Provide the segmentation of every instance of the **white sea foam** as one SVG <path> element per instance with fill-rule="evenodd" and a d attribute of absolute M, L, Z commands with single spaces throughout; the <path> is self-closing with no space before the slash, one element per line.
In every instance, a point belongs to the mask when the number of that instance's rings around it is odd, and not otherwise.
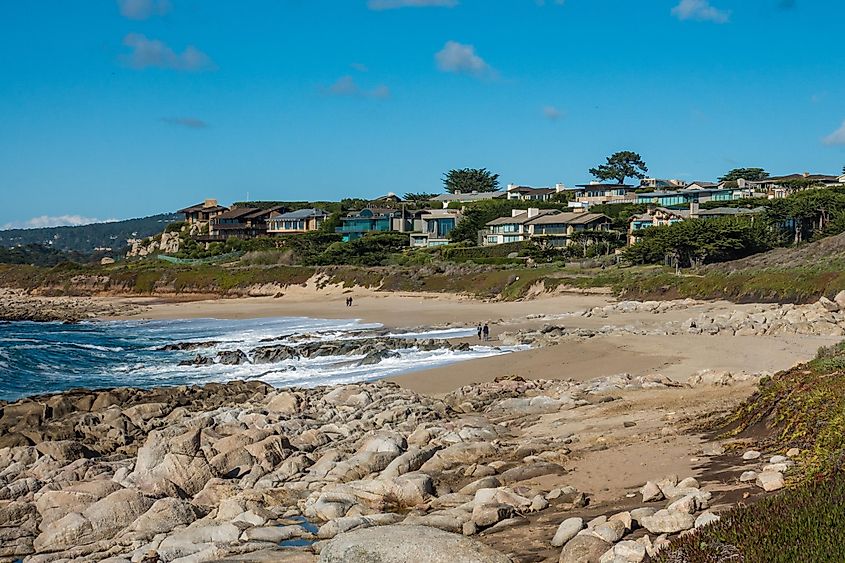
<path fill-rule="evenodd" d="M 292 318 L 233 320 L 206 319 L 167 321 L 121 321 L 91 322 L 78 325 L 31 324 L 0 328 L 0 348 L 0 391 L 2 398 L 56 391 L 75 386 L 81 387 L 188 385 L 239 379 L 259 379 L 275 386 L 315 386 L 372 380 L 473 359 L 509 353 L 521 347 L 498 348 L 477 345 L 468 350 L 452 350 L 449 346 L 434 350 L 398 349 L 396 357 L 388 357 L 373 365 L 358 365 L 363 356 L 334 356 L 288 360 L 273 364 L 211 365 L 178 365 L 198 354 L 213 358 L 220 351 L 243 350 L 249 357 L 258 346 L 297 345 L 305 342 L 351 340 L 383 335 L 397 338 L 434 339 L 464 338 L 475 335 L 475 328 L 449 328 L 385 331 L 381 325 L 350 320 Z M 193 350 L 164 351 L 163 346 L 186 342 L 213 342 L 217 344 Z"/>

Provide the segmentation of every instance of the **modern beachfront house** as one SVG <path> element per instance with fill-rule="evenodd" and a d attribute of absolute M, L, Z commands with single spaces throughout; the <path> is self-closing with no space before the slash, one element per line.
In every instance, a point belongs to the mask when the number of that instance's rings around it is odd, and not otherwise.
<path fill-rule="evenodd" d="M 209 233 L 207 237 L 200 237 L 196 239 L 208 242 L 225 240 L 229 238 L 248 239 L 267 234 L 267 221 L 272 214 L 285 211 L 284 207 L 278 206 L 267 209 L 251 207 L 234 207 L 212 219 L 209 224 Z"/>
<path fill-rule="evenodd" d="M 526 223 L 529 233 L 529 239 L 549 247 L 561 248 L 574 243 L 574 235 L 587 231 L 609 231 L 611 226 L 611 219 L 603 214 L 580 212 L 570 212 L 566 213 L 557 213 L 540 215 Z"/>
<path fill-rule="evenodd" d="M 273 235 L 283 235 L 300 234 L 319 230 L 325 220 L 329 217 L 329 213 L 321 209 L 313 208 L 309 208 L 283 213 L 275 212 L 271 213 L 267 221 L 267 233 Z"/>
<path fill-rule="evenodd" d="M 686 220 L 690 217 L 690 211 L 687 209 L 670 209 L 663 207 L 655 207 L 649 209 L 646 213 L 633 215 L 629 220 L 628 226 L 627 243 L 631 245 L 635 244 L 641 240 L 640 231 L 650 227 L 666 226 Z"/>
<path fill-rule="evenodd" d="M 639 187 L 627 184 L 613 184 L 594 182 L 591 183 L 578 185 L 573 188 L 564 188 L 564 191 L 571 192 L 573 200 L 588 205 L 603 204 L 626 203 L 632 203 L 636 201 L 636 194 L 634 193 Z"/>
<path fill-rule="evenodd" d="M 582 231 L 601 231 L 610 229 L 611 219 L 602 214 L 582 212 L 560 212 L 556 210 L 542 210 L 535 208 L 524 210 L 512 210 L 512 217 L 504 217 L 488 222 L 485 230 L 480 233 L 481 245 L 488 246 L 530 240 L 542 243 L 547 246 L 561 247 L 571 244 L 573 236 Z"/>
<path fill-rule="evenodd" d="M 218 205 L 217 199 L 207 199 L 202 203 L 198 204 L 179 210 L 177 213 L 185 215 L 185 222 L 190 225 L 201 224 L 206 224 L 221 214 L 227 211 L 229 208 Z"/>
<path fill-rule="evenodd" d="M 539 188 L 509 184 L 506 191 L 506 197 L 508 200 L 529 201 L 550 201 L 554 199 L 557 194 L 562 192 L 566 189 L 563 184 L 558 184 L 552 188 L 547 187 Z"/>
<path fill-rule="evenodd" d="M 491 221 L 486 224 L 486 229 L 480 232 L 480 241 L 482 246 L 487 246 L 524 241 L 528 240 L 529 234 L 526 224 L 530 220 L 543 215 L 556 213 L 556 210 L 542 210 L 535 208 L 530 208 L 526 210 L 514 209 L 510 217 L 501 217 Z"/>
<path fill-rule="evenodd" d="M 688 205 L 692 203 L 703 203 L 711 201 L 730 201 L 738 199 L 744 196 L 744 191 L 738 188 L 723 187 L 696 189 L 686 188 L 678 190 L 661 190 L 636 193 L 636 204 L 650 204 L 665 207 Z"/>
<path fill-rule="evenodd" d="M 770 199 L 781 199 L 802 188 L 795 188 L 803 185 L 806 188 L 816 187 L 825 188 L 845 185 L 845 173 L 841 176 L 818 174 L 811 174 L 806 173 L 771 177 L 758 181 L 741 181 L 755 192 L 764 194 Z"/>
<path fill-rule="evenodd" d="M 343 235 L 342 240 L 346 242 L 358 239 L 370 233 L 389 232 L 411 232 L 413 228 L 413 218 L 411 214 L 403 209 L 377 208 L 366 208 L 356 212 L 352 212 L 341 218 L 341 226 L 336 228 L 336 232 Z"/>
<path fill-rule="evenodd" d="M 462 216 L 459 210 L 451 209 L 433 209 L 421 211 L 414 220 L 414 231 L 410 236 L 410 247 L 423 248 L 446 245 L 450 242 L 449 235 L 460 220 Z"/>

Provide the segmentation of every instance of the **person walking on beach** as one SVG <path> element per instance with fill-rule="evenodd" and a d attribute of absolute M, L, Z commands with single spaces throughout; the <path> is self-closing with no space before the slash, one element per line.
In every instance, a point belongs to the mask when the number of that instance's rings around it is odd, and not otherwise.
<path fill-rule="evenodd" d="M 483 336 L 483 340 L 485 341 L 489 340 L 489 328 L 488 324 L 485 323 L 482 330 Z"/>
<path fill-rule="evenodd" d="M 483 332 L 482 326 L 480 323 L 477 327 L 477 332 L 478 340 L 481 341 L 482 339 L 482 330 Z"/>

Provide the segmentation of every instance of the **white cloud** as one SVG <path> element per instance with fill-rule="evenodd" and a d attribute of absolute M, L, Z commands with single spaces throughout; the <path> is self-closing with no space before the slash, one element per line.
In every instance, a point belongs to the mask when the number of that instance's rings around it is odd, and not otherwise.
<path fill-rule="evenodd" d="M 368 0 L 367 4 L 369 9 L 378 11 L 412 7 L 445 7 L 452 8 L 459 4 L 458 0 Z"/>
<path fill-rule="evenodd" d="M 127 18 L 137 20 L 144 20 L 149 18 L 154 15 L 162 16 L 168 13 L 171 9 L 171 5 L 169 0 L 117 0 L 117 2 L 121 15 Z"/>
<path fill-rule="evenodd" d="M 479 76 L 489 75 L 495 72 L 476 52 L 474 46 L 464 44 L 454 41 L 447 41 L 442 50 L 435 54 L 435 58 L 439 69 L 444 72 L 461 73 L 469 74 Z"/>
<path fill-rule="evenodd" d="M 208 123 L 198 118 L 190 117 L 162 117 L 161 121 L 170 125 L 178 126 L 193 129 L 202 129 L 208 127 Z"/>
<path fill-rule="evenodd" d="M 131 52 L 123 56 L 122 60 L 130 67 L 140 69 L 151 67 L 163 68 L 176 70 L 193 71 L 212 70 L 216 68 L 209 56 L 191 45 L 187 46 L 181 53 L 177 53 L 162 41 L 149 39 L 144 34 L 130 33 L 124 37 L 123 44 L 130 48 Z"/>
<path fill-rule="evenodd" d="M 77 215 L 71 215 L 51 216 L 43 215 L 20 222 L 13 222 L 5 224 L 3 229 L 26 229 L 65 226 L 75 226 L 116 221 L 116 219 L 109 219 L 105 220 Z"/>
<path fill-rule="evenodd" d="M 730 17 L 730 11 L 719 9 L 711 5 L 709 0 L 681 0 L 679 4 L 672 9 L 671 13 L 680 20 L 710 21 L 716 23 L 725 23 L 729 21 Z"/>
<path fill-rule="evenodd" d="M 565 5 L 565 0 L 551 0 L 551 4 L 562 6 Z M 543 6 L 547 5 L 548 2 L 545 0 L 535 0 L 535 3 L 539 6 Z"/>
<path fill-rule="evenodd" d="M 328 93 L 335 96 L 358 97 L 378 98 L 383 99 L 390 96 L 390 89 L 385 85 L 379 85 L 371 90 L 367 90 L 363 89 L 357 84 L 352 76 L 346 75 L 341 77 L 327 89 Z"/>
<path fill-rule="evenodd" d="M 828 145 L 845 145 L 845 120 L 842 124 L 837 130 L 833 132 L 828 136 L 824 137 L 823 142 Z"/>
<path fill-rule="evenodd" d="M 562 117 L 563 113 L 557 108 L 553 106 L 545 106 L 542 111 L 544 116 L 549 120 L 554 121 Z"/>

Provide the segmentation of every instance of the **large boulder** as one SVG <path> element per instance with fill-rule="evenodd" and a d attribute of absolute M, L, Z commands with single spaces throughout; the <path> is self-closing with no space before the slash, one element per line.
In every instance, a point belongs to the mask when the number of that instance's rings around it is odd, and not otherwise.
<path fill-rule="evenodd" d="M 660 534 L 667 533 L 671 534 L 688 530 L 694 527 L 695 517 L 688 513 L 675 511 L 664 510 L 658 511 L 651 516 L 643 517 L 640 521 L 641 525 L 651 533 Z"/>
<path fill-rule="evenodd" d="M 405 525 L 391 525 L 374 528 L 362 529 L 342 534 L 327 542 L 320 554 L 320 563 L 404 563 L 411 561 L 418 563 L 511 563 L 511 559 L 499 552 L 471 538 L 423 526 Z"/>
<path fill-rule="evenodd" d="M 133 489 L 121 489 L 87 507 L 82 513 L 72 512 L 44 527 L 43 532 L 34 540 L 34 547 L 39 552 L 57 551 L 91 543 L 103 539 L 111 538 L 114 534 L 131 524 L 149 509 L 154 501 Z"/>
<path fill-rule="evenodd" d="M 559 563 L 598 563 L 601 558 L 606 552 L 612 548 L 612 544 L 609 543 L 596 536 L 586 534 L 582 534 L 573 538 L 564 546 L 559 559 Z"/>

